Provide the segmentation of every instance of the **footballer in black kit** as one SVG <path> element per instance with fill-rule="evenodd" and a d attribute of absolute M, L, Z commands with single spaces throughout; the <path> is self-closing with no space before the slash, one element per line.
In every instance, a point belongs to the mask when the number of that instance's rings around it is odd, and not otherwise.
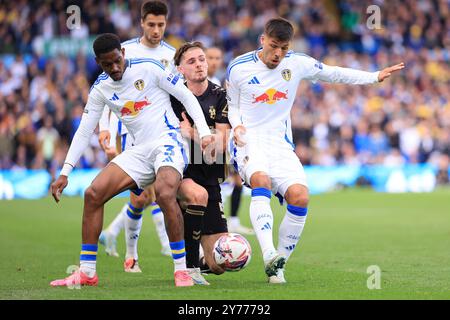
<path fill-rule="evenodd" d="M 183 178 L 189 178 L 206 189 L 208 193 L 208 200 L 207 211 L 204 216 L 202 234 L 205 235 L 228 232 L 227 227 L 227 222 L 223 213 L 220 184 L 226 177 L 226 159 L 225 152 L 217 155 L 215 163 L 211 164 L 207 164 L 203 158 L 199 144 L 191 141 L 190 146 L 190 161 L 188 166 L 184 173 Z M 208 86 L 205 92 L 197 98 L 203 110 L 207 123 L 211 130 L 215 129 L 216 123 L 229 124 L 227 107 L 226 90 L 208 80 Z M 175 98 L 171 95 L 171 101 L 174 112 L 181 122 L 184 120 L 182 114 L 185 110 L 183 105 Z M 193 126 L 193 120 L 186 114 L 189 121 Z"/>

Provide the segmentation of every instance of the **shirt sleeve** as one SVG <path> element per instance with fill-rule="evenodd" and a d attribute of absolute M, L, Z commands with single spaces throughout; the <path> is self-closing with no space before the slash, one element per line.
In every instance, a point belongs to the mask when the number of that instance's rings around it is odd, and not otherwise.
<path fill-rule="evenodd" d="M 197 128 L 199 135 L 200 139 L 211 134 L 210 130 L 208 126 L 201 107 L 197 99 L 194 95 L 183 83 L 182 79 L 177 75 L 166 72 L 161 68 L 155 66 L 153 70 L 156 70 L 159 82 L 159 87 L 166 91 L 173 96 L 182 103 L 186 110 L 193 120 Z"/>
<path fill-rule="evenodd" d="M 88 96 L 88 100 L 83 113 L 80 124 L 74 136 L 70 146 L 62 169 L 60 174 L 63 175 L 68 176 L 89 144 L 90 139 L 105 108 L 105 103 L 96 89 L 93 89 Z"/>
<path fill-rule="evenodd" d="M 170 98 L 172 108 L 179 121 L 183 121 L 182 114 L 183 111 L 185 111 L 183 106 L 175 97 L 171 95 Z"/>
<path fill-rule="evenodd" d="M 300 65 L 306 69 L 304 79 L 315 81 L 319 80 L 332 83 L 340 83 L 358 85 L 362 85 L 378 83 L 378 79 L 379 71 L 375 72 L 368 72 L 354 69 L 335 66 L 331 66 L 324 64 L 309 56 L 305 55 L 299 55 Z"/>
<path fill-rule="evenodd" d="M 110 111 L 109 107 L 105 106 L 103 112 L 99 121 L 99 131 L 105 131 L 109 130 L 109 125 Z"/>
<path fill-rule="evenodd" d="M 237 126 L 242 124 L 239 107 L 240 91 L 235 78 L 234 73 L 230 71 L 229 77 L 226 82 L 227 97 L 228 113 L 228 118 L 229 122 L 233 128 L 238 127 Z"/>

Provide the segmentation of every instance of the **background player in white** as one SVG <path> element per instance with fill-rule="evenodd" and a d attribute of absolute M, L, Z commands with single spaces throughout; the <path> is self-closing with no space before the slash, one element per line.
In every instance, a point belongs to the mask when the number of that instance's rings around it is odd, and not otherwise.
<path fill-rule="evenodd" d="M 143 36 L 123 42 L 121 47 L 125 48 L 125 55 L 127 59 L 132 58 L 152 58 L 158 60 L 170 71 L 175 70 L 173 63 L 173 58 L 175 53 L 175 49 L 165 42 L 163 38 L 167 24 L 168 8 L 166 4 L 160 1 L 147 1 L 141 5 L 141 25 L 143 32 Z M 127 211 L 132 209 L 143 210 L 151 203 L 152 216 L 161 245 L 161 252 L 165 255 L 171 255 L 171 251 L 166 231 L 163 213 L 155 201 L 154 188 L 150 185 L 139 196 L 132 193 L 130 195 L 130 202 L 124 205 L 124 206 L 111 223 L 101 234 L 100 239 L 100 243 L 105 245 L 106 253 L 113 256 L 118 256 L 116 248 L 116 238 L 120 232 L 125 226 L 127 219 Z M 106 107 L 99 124 L 100 129 L 99 136 L 99 141 L 104 151 L 108 154 L 116 155 L 115 149 L 116 141 L 114 132 L 118 131 L 121 141 L 120 145 L 122 150 L 132 145 L 133 139 L 127 133 L 127 128 L 117 121 L 117 117 Z M 138 264 L 137 246 L 140 230 L 132 230 L 126 228 L 125 236 L 127 252 L 125 257 L 124 268 L 125 272 L 141 272 L 140 268 Z M 110 143 L 115 147 L 109 147 Z M 120 131 L 117 128 L 117 123 L 119 126 Z"/>
<path fill-rule="evenodd" d="M 186 265 L 183 228 L 183 218 L 176 197 L 184 169 L 188 161 L 179 127 L 179 122 L 170 105 L 169 93 L 178 98 L 184 105 L 197 126 L 202 147 L 207 147 L 214 140 L 207 125 L 198 101 L 177 76 L 168 73 L 159 61 L 152 59 L 137 59 L 125 60 L 124 51 L 117 36 L 113 34 L 103 34 L 96 39 L 93 46 L 97 62 L 105 72 L 99 76 L 91 89 L 81 122 L 71 144 L 60 176 L 51 186 L 52 195 L 57 203 L 60 199 L 60 195 L 68 183 L 68 176 L 87 146 L 106 104 L 128 128 L 130 133 L 134 138 L 134 145 L 113 159 L 97 176 L 85 191 L 82 232 L 82 247 L 80 255 L 80 269 L 65 279 L 52 281 L 51 286 L 69 286 L 78 283 L 82 285 L 97 285 L 96 260 L 98 238 L 102 228 L 104 204 L 110 199 L 122 191 L 129 189 L 143 188 L 155 181 L 156 197 L 165 214 L 175 270 L 174 274 L 176 286 L 192 286 L 193 282 L 186 269 Z M 129 212 L 128 216 L 138 223 L 141 212 Z"/>
<path fill-rule="evenodd" d="M 266 274 L 270 283 L 284 283 L 284 265 L 298 242 L 305 223 L 309 198 L 305 173 L 299 160 L 293 151 L 293 145 L 291 139 L 290 114 L 299 82 L 303 79 L 314 81 L 318 80 L 351 84 L 370 84 L 380 82 L 389 77 L 394 72 L 404 68 L 403 63 L 375 72 L 367 72 L 345 68 L 327 66 L 306 55 L 289 51 L 289 46 L 294 34 L 293 28 L 290 22 L 281 18 L 275 18 L 267 22 L 260 40 L 262 48 L 240 56 L 230 63 L 227 73 L 228 83 L 227 90 L 229 98 L 229 120 L 232 126 L 234 138 L 230 142 L 230 152 L 241 176 L 252 189 L 252 198 L 250 208 L 250 217 L 262 251 Z M 270 205 L 271 192 L 278 193 L 284 197 L 288 204 L 286 213 L 279 228 L 278 246 L 276 250 L 272 239 L 273 217 Z"/>

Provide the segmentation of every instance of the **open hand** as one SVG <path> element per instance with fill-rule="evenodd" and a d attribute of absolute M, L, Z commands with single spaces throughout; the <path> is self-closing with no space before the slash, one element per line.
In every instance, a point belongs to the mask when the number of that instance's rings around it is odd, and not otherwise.
<path fill-rule="evenodd" d="M 388 67 L 380 71 L 378 77 L 378 81 L 381 82 L 390 77 L 392 73 L 403 69 L 405 66 L 404 62 L 400 63 L 390 67 Z"/>

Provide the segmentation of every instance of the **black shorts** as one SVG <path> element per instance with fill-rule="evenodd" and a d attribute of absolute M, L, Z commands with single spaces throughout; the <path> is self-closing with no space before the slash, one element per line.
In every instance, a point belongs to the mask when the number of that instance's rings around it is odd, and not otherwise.
<path fill-rule="evenodd" d="M 204 216 L 202 234 L 207 235 L 215 234 L 220 233 L 228 233 L 227 221 L 224 215 L 220 189 L 220 186 L 203 186 L 208 192 L 208 201 L 207 210 Z"/>

